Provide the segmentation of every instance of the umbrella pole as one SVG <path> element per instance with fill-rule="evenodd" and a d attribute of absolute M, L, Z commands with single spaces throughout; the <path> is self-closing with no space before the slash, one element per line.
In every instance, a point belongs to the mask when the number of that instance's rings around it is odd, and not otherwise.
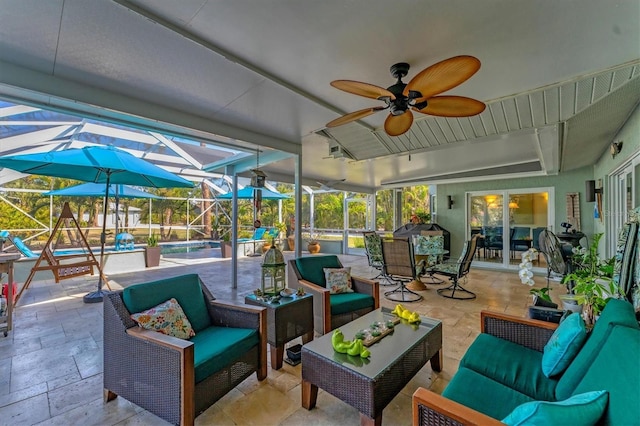
<path fill-rule="evenodd" d="M 102 272 L 104 264 L 104 251 L 106 240 L 106 219 L 108 212 L 108 203 L 110 180 L 110 174 L 107 173 L 106 187 L 103 211 L 103 219 L 102 230 L 100 240 L 101 245 L 100 256 L 99 274 L 98 287 L 97 291 L 86 294 L 83 298 L 84 303 L 98 303 L 103 301 L 104 293 L 102 289 L 103 283 L 103 276 Z"/>

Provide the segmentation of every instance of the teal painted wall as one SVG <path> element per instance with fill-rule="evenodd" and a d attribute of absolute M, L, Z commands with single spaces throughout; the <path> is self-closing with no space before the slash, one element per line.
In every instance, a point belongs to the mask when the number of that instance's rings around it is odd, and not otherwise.
<path fill-rule="evenodd" d="M 555 216 L 554 231 L 561 232 L 560 223 L 566 221 L 566 194 L 570 192 L 580 192 L 581 230 L 589 236 L 593 234 L 594 225 L 593 212 L 593 203 L 585 203 L 585 181 L 593 178 L 593 168 L 590 166 L 555 176 L 546 176 L 487 181 L 470 182 L 455 184 L 440 184 L 437 188 L 437 223 L 451 232 L 451 258 L 457 258 L 461 252 L 466 230 L 465 193 L 471 191 L 488 191 L 527 188 L 554 187 Z M 447 195 L 453 196 L 455 203 L 451 209 L 447 209 Z"/>
<path fill-rule="evenodd" d="M 608 186 L 608 175 L 638 153 L 640 150 L 640 107 L 638 105 L 625 124 L 620 130 L 614 139 L 607 142 L 619 141 L 623 141 L 623 146 L 621 152 L 613 159 L 608 150 L 606 150 L 594 166 L 594 179 L 601 180 L 606 189 Z M 611 211 L 606 195 L 603 198 L 603 209 L 605 213 L 605 219 Z M 605 232 L 606 226 L 605 222 L 596 221 L 595 228 L 595 232 Z"/>
<path fill-rule="evenodd" d="M 640 151 L 640 105 L 634 111 L 615 137 L 610 142 L 623 140 L 623 150 L 613 159 L 607 148 L 595 165 L 564 173 L 557 176 L 520 178 L 502 180 L 470 182 L 457 184 L 441 184 L 437 186 L 437 223 L 451 232 L 451 255 L 454 259 L 459 256 L 466 233 L 465 198 L 465 193 L 471 191 L 486 191 L 510 189 L 548 187 L 554 187 L 555 213 L 554 231 L 558 232 L 562 231 L 560 225 L 566 218 L 566 193 L 571 192 L 580 192 L 581 222 L 582 231 L 590 238 L 594 233 L 605 232 L 606 223 L 593 218 L 594 203 L 587 203 L 585 196 L 585 181 L 592 179 L 602 179 L 603 185 L 607 187 L 607 176 Z M 447 195 L 454 196 L 455 203 L 451 210 L 447 209 Z M 605 221 L 609 209 L 606 194 L 603 198 L 603 206 Z"/>

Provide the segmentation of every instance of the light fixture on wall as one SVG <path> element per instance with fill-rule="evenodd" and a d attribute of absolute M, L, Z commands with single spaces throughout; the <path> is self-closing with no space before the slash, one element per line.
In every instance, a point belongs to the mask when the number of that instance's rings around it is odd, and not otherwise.
<path fill-rule="evenodd" d="M 586 201 L 589 202 L 595 202 L 596 200 L 596 194 L 602 194 L 603 190 L 602 187 L 596 188 L 596 184 L 595 180 L 587 180 L 585 183 L 585 187 Z"/>
<path fill-rule="evenodd" d="M 452 209 L 452 207 L 454 203 L 453 197 L 450 195 L 447 196 L 447 201 L 448 209 Z"/>
<path fill-rule="evenodd" d="M 611 143 L 610 148 L 610 153 L 613 159 L 616 155 L 621 152 L 623 144 L 623 142 L 621 141 L 615 141 Z"/>

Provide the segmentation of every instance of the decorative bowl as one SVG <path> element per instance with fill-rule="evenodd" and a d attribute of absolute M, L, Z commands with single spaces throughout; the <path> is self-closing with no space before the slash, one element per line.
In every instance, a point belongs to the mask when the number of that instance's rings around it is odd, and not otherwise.
<path fill-rule="evenodd" d="M 281 296 L 284 297 L 291 297 L 294 295 L 295 291 L 289 288 L 284 288 L 280 293 Z"/>

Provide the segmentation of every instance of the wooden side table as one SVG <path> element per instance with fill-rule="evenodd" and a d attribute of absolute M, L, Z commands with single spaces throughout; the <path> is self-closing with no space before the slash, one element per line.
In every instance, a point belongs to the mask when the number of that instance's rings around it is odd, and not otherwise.
<path fill-rule="evenodd" d="M 271 365 L 273 369 L 277 370 L 282 367 L 284 352 L 284 344 L 302 335 L 303 344 L 313 340 L 314 333 L 313 324 L 313 297 L 310 293 L 302 296 L 283 297 L 276 303 L 271 303 L 258 299 L 252 294 L 245 297 L 245 303 L 267 308 L 267 340 L 270 346 Z"/>
<path fill-rule="evenodd" d="M 0 254 L 0 275 L 5 273 L 8 275 L 7 294 L 7 305 L 6 314 L 0 317 L 0 331 L 3 332 L 5 337 L 12 328 L 13 301 L 14 297 L 13 290 L 13 262 L 22 256 L 18 253 L 10 253 L 8 254 Z"/>

